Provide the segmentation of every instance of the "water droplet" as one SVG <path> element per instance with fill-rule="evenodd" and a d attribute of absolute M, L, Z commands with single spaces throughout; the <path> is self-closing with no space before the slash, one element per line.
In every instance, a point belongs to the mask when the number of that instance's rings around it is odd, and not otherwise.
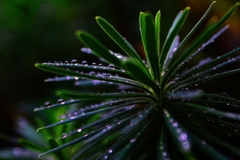
<path fill-rule="evenodd" d="M 81 51 L 86 53 L 91 54 L 92 53 L 91 49 L 83 47 L 82 49 L 81 47 Z"/>
<path fill-rule="evenodd" d="M 85 116 L 85 112 L 84 112 L 79 113 L 83 116 L 84 114 Z"/>
<path fill-rule="evenodd" d="M 108 67 L 111 69 L 115 69 L 115 66 L 113 64 L 109 64 Z"/>
<path fill-rule="evenodd" d="M 118 58 L 122 58 L 122 55 L 120 54 L 115 53 L 114 55 Z"/>
<path fill-rule="evenodd" d="M 166 157 L 167 156 L 167 152 L 162 152 L 163 157 Z"/>
<path fill-rule="evenodd" d="M 65 134 L 64 132 L 61 137 L 64 138 L 68 137 L 67 136 L 66 132 Z"/>
<path fill-rule="evenodd" d="M 176 132 L 178 133 L 181 133 L 182 131 L 182 129 L 180 128 L 176 128 Z"/>
<path fill-rule="evenodd" d="M 76 132 L 81 132 L 83 130 L 80 128 L 76 130 L 78 131 Z"/>
<path fill-rule="evenodd" d="M 183 141 L 187 140 L 187 136 L 188 137 L 186 133 L 184 132 L 180 134 L 179 139 L 179 140 Z"/>
<path fill-rule="evenodd" d="M 106 125 L 106 127 L 105 125 L 106 129 L 111 129 L 113 127 L 110 125 Z"/>
<path fill-rule="evenodd" d="M 83 135 L 83 137 L 87 137 L 88 135 L 89 134 L 85 132 Z"/>
<path fill-rule="evenodd" d="M 45 105 L 46 106 L 50 106 L 51 104 L 51 102 L 45 102 L 44 106 Z"/>
<path fill-rule="evenodd" d="M 57 103 L 64 104 L 65 100 L 64 102 L 64 99 L 58 99 Z"/>
<path fill-rule="evenodd" d="M 121 91 L 122 95 L 123 94 L 127 92 L 124 90 Z"/>
<path fill-rule="evenodd" d="M 124 73 L 126 71 L 123 69 L 120 70 Z"/>
<path fill-rule="evenodd" d="M 12 151 L 14 156 L 18 157 L 22 155 L 22 149 L 17 147 L 12 150 L 14 151 Z"/>
<path fill-rule="evenodd" d="M 77 116 L 73 115 L 69 118 L 72 119 L 77 118 L 75 117 Z"/>
<path fill-rule="evenodd" d="M 77 116 L 79 114 L 77 113 L 79 112 L 75 111 L 74 110 L 73 115 Z"/>
<path fill-rule="evenodd" d="M 94 62 L 93 61 L 92 65 L 95 69 L 97 66 L 98 65 Z"/>
<path fill-rule="evenodd" d="M 92 71 L 88 74 L 91 76 L 95 76 L 96 74 L 96 72 Z"/>
<path fill-rule="evenodd" d="M 100 63 L 99 62 L 98 67 L 102 68 L 104 66 Z"/>
<path fill-rule="evenodd" d="M 130 143 L 132 143 L 136 141 L 136 139 L 134 138 L 130 140 Z"/>
<path fill-rule="evenodd" d="M 102 78 L 107 78 L 111 77 L 111 74 L 109 73 L 102 73 Z"/>
<path fill-rule="evenodd" d="M 110 149 L 109 148 L 108 153 L 112 153 L 113 151 L 114 150 Z"/>
<path fill-rule="evenodd" d="M 177 121 L 176 123 L 175 121 L 173 124 L 173 127 L 177 127 L 178 125 Z"/>
<path fill-rule="evenodd" d="M 79 62 L 75 59 L 74 58 L 71 62 L 71 64 L 73 64 L 77 65 L 78 63 Z"/>
<path fill-rule="evenodd" d="M 87 66 L 88 66 L 88 65 L 87 61 L 82 61 L 82 65 Z"/>
<path fill-rule="evenodd" d="M 60 119 L 63 119 L 67 118 L 67 115 L 64 114 L 59 116 Z"/>
<path fill-rule="evenodd" d="M 161 74 L 161 76 L 164 76 L 165 75 L 165 71 L 164 70 Z"/>
<path fill-rule="evenodd" d="M 184 141 L 183 144 L 183 146 L 185 150 L 189 150 L 190 148 L 190 142 L 188 141 Z"/>

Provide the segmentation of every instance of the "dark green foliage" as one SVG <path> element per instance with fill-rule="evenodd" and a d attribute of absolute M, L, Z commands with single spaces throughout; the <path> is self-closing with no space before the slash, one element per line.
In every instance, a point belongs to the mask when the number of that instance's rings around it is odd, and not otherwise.
<path fill-rule="evenodd" d="M 100 42 L 90 34 L 80 30 L 76 32 L 77 37 L 87 48 L 81 50 L 95 55 L 105 60 L 109 65 L 105 66 L 99 65 L 97 66 L 95 62 L 91 65 L 84 62 L 80 64 L 75 60 L 70 63 L 63 63 L 59 62 L 38 64 L 34 65 L 40 69 L 60 75 L 68 76 L 46 79 L 50 81 L 75 80 L 78 85 L 87 88 L 87 92 L 83 90 L 59 90 L 55 93 L 63 98 L 55 104 L 46 103 L 45 105 L 35 109 L 35 111 L 50 110 L 61 110 L 67 112 L 54 116 L 63 116 L 57 122 L 38 129 L 39 134 L 47 128 L 51 128 L 59 134 L 63 133 L 61 138 L 56 141 L 50 138 L 49 145 L 50 149 L 39 156 L 43 156 L 54 151 L 56 159 L 161 159 L 220 159 L 239 158 L 240 148 L 237 143 L 240 139 L 239 127 L 238 122 L 240 118 L 240 101 L 223 94 L 205 93 L 196 87 L 198 83 L 239 72 L 240 69 L 222 71 L 217 70 L 226 65 L 233 63 L 240 58 L 236 55 L 240 50 L 238 48 L 212 60 L 207 59 L 187 71 L 181 71 L 182 66 L 191 58 L 202 50 L 230 26 L 222 26 L 240 4 L 235 4 L 219 21 L 207 27 L 198 38 L 186 47 L 186 43 L 206 17 L 215 3 L 214 1 L 200 20 L 180 43 L 178 33 L 182 27 L 188 15 L 190 8 L 186 8 L 177 15 L 161 48 L 160 41 L 160 10 L 156 15 L 155 20 L 150 13 L 140 13 L 140 31 L 146 56 L 146 63 L 142 60 L 130 43 L 123 37 L 104 18 L 96 17 L 97 23 L 108 35 L 128 56 L 127 57 L 109 50 Z M 22 141 L 23 145 L 36 150 L 40 147 L 27 141 Z M 65 150 L 59 150 L 67 147 L 69 152 Z M 95 89 L 99 86 L 104 86 L 100 89 Z"/>

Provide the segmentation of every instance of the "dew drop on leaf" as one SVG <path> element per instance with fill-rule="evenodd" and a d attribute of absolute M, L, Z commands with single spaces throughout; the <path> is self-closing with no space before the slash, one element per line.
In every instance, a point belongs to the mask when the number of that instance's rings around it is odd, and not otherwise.
<path fill-rule="evenodd" d="M 83 130 L 80 128 L 76 130 L 78 131 L 76 132 L 81 132 Z"/>
<path fill-rule="evenodd" d="M 102 68 L 104 66 L 100 63 L 99 62 L 98 67 Z"/>
<path fill-rule="evenodd" d="M 132 143 L 136 141 L 136 139 L 134 138 L 130 140 L 130 143 Z"/>
<path fill-rule="evenodd" d="M 92 71 L 90 72 L 89 73 L 90 76 L 95 76 L 96 74 L 96 72 Z"/>
<path fill-rule="evenodd" d="M 166 157 L 167 156 L 167 152 L 162 152 L 163 157 Z"/>
<path fill-rule="evenodd" d="M 114 150 L 110 149 L 109 148 L 108 153 L 112 153 L 113 151 Z"/>
<path fill-rule="evenodd" d="M 74 58 L 71 62 L 71 64 L 78 64 L 78 61 L 75 59 Z"/>
<path fill-rule="evenodd" d="M 51 102 L 45 102 L 44 106 L 45 105 L 46 106 L 50 106 L 51 104 Z"/>
<path fill-rule="evenodd" d="M 88 65 L 87 61 L 82 61 L 82 65 L 87 66 Z"/>
<path fill-rule="evenodd" d="M 57 103 L 63 104 L 65 102 L 64 99 L 58 99 Z"/>
<path fill-rule="evenodd" d="M 184 132 L 180 134 L 179 139 L 179 140 L 183 141 L 187 140 L 187 136 L 188 137 L 186 133 Z"/>
<path fill-rule="evenodd" d="M 83 135 L 83 137 L 87 137 L 89 135 L 85 132 Z"/>
<path fill-rule="evenodd" d="M 93 61 L 92 65 L 95 69 L 96 68 L 97 64 L 94 62 Z"/>
<path fill-rule="evenodd" d="M 91 49 L 83 47 L 82 49 L 81 47 L 81 51 L 86 53 L 91 54 L 92 53 Z"/>
<path fill-rule="evenodd" d="M 115 66 L 113 64 L 109 64 L 108 67 L 111 69 L 115 69 Z"/>
<path fill-rule="evenodd" d="M 61 137 L 64 138 L 68 137 L 67 136 L 66 132 L 65 134 L 64 132 Z"/>
<path fill-rule="evenodd" d="M 13 155 L 17 157 L 22 155 L 22 149 L 17 147 L 15 148 L 14 148 L 12 152 L 13 152 Z"/>

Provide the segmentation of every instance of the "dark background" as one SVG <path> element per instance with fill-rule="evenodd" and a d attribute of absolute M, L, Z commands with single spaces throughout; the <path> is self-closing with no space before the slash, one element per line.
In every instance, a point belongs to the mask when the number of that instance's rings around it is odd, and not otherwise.
<path fill-rule="evenodd" d="M 0 133 L 14 136 L 14 127 L 17 118 L 24 116 L 30 119 L 34 114 L 33 109 L 41 105 L 48 100 L 57 99 L 54 94 L 54 90 L 72 87 L 72 83 L 44 83 L 43 80 L 49 77 L 54 77 L 54 75 L 41 71 L 34 67 L 35 62 L 58 61 L 62 61 L 76 59 L 79 61 L 86 60 L 93 62 L 86 55 L 80 52 L 81 45 L 75 36 L 75 31 L 79 29 L 85 30 L 91 33 L 99 39 L 112 50 L 122 52 L 104 33 L 100 28 L 95 21 L 95 16 L 102 16 L 115 26 L 118 31 L 134 46 L 139 53 L 143 55 L 142 45 L 139 32 L 138 17 L 140 11 L 148 11 L 155 15 L 158 10 L 162 11 L 161 32 L 161 37 L 163 41 L 174 18 L 178 12 L 187 6 L 191 6 L 191 10 L 186 23 L 180 33 L 180 38 L 183 37 L 200 18 L 212 1 L 206 0 L 153 0 L 149 1 L 143 0 L 123 0 L 119 1 L 107 0 L 8 0 L 0 0 Z M 213 58 L 235 48 L 240 45 L 240 7 L 227 22 L 232 27 L 221 36 L 212 44 L 199 56 L 195 57 L 189 64 L 195 64 L 201 59 L 209 56 Z M 240 75 L 234 75 L 201 84 L 203 85 L 198 86 L 206 91 L 219 93 L 226 92 L 236 98 L 240 98 L 239 90 L 240 88 L 239 83 Z M 218 0 L 210 15 L 199 30 L 198 33 L 205 27 L 209 19 L 214 15 L 220 17 L 237 1 L 233 0 Z M 235 68 L 240 66 L 236 63 Z"/>

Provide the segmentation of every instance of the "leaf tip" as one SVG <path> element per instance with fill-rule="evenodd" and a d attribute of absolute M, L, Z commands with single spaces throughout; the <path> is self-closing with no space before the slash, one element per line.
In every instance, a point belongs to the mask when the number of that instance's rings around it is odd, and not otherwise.
<path fill-rule="evenodd" d="M 100 16 L 96 16 L 95 19 L 97 20 L 101 18 Z"/>
<path fill-rule="evenodd" d="M 191 8 L 192 7 L 188 6 L 185 8 L 185 11 L 189 11 Z"/>
<path fill-rule="evenodd" d="M 44 155 L 42 154 L 40 154 L 39 153 L 38 158 L 40 158 Z"/>
<path fill-rule="evenodd" d="M 75 30 L 75 35 L 77 35 L 78 36 L 81 32 L 81 30 L 77 30 L 76 32 Z"/>
<path fill-rule="evenodd" d="M 38 68 L 40 64 L 41 63 L 35 63 L 34 66 Z"/>
<path fill-rule="evenodd" d="M 43 128 L 39 128 L 35 131 L 37 132 L 41 131 Z"/>

